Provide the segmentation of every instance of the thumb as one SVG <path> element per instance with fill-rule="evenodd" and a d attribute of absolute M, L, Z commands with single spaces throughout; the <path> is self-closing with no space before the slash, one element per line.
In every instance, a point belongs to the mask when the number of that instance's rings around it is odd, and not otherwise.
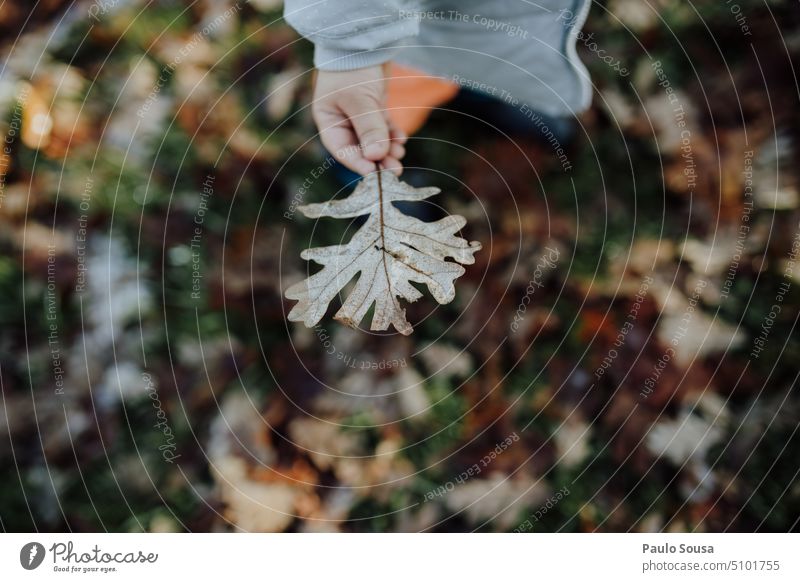
<path fill-rule="evenodd" d="M 347 111 L 350 121 L 357 136 L 365 158 L 377 162 L 382 160 L 388 155 L 390 148 L 388 121 L 375 103 L 361 101 L 353 104 L 352 111 Z"/>

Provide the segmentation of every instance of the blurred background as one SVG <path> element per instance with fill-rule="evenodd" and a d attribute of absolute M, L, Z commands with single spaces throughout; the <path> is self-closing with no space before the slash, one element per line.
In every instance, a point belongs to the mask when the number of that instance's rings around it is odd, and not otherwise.
<path fill-rule="evenodd" d="M 285 320 L 292 303 L 281 292 L 307 274 L 300 250 L 349 239 L 358 224 L 303 218 L 296 205 L 344 195 L 351 190 L 319 145 L 309 111 L 312 47 L 282 21 L 280 0 L 0 2 L 0 250 L 0 527 L 12 531 L 791 531 L 800 519 L 799 367 L 800 243 L 797 56 L 800 50 L 799 3 L 788 0 L 612 0 L 595 2 L 577 48 L 594 81 L 593 103 L 567 144 L 568 172 L 547 142 L 511 136 L 446 106 L 408 143 L 407 180 L 441 188 L 434 210 L 466 216 L 465 238 L 484 244 L 449 305 L 440 306 L 428 295 L 408 308 L 412 336 L 351 330 L 326 317 L 312 330 Z"/>

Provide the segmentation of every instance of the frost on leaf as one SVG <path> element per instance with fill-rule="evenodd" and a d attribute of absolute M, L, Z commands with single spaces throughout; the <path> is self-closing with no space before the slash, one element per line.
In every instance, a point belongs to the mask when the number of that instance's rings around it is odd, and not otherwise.
<path fill-rule="evenodd" d="M 401 334 L 408 335 L 413 331 L 397 298 L 413 302 L 422 296 L 411 282 L 423 283 L 440 304 L 450 303 L 455 295 L 454 280 L 466 272 L 460 264 L 474 264 L 474 252 L 481 249 L 480 243 L 467 241 L 455 235 L 467 222 L 462 216 L 450 216 L 435 222 L 427 223 L 402 213 L 391 203 L 395 201 L 419 201 L 439 193 L 438 187 L 415 188 L 398 180 L 391 172 L 385 170 L 368 175 L 362 180 L 351 195 L 344 199 L 302 206 L 298 209 L 309 218 L 352 218 L 363 215 L 370 215 L 348 244 L 307 249 L 300 256 L 323 265 L 322 270 L 287 289 L 285 297 L 298 301 L 289 314 L 289 321 L 302 321 L 308 328 L 316 325 L 324 315 L 331 301 L 355 275 L 360 274 L 357 283 L 335 316 L 338 321 L 354 327 L 361 321 L 371 306 L 375 304 L 371 330 L 386 330 L 391 323 Z"/>

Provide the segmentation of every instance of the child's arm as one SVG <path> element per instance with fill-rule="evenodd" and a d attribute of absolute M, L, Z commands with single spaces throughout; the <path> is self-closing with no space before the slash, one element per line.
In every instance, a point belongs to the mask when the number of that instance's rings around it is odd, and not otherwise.
<path fill-rule="evenodd" d="M 385 1 L 373 0 L 286 0 L 284 17 L 296 30 L 315 44 L 314 64 L 318 70 L 312 107 L 312 113 L 323 143 L 345 166 L 363 175 L 375 170 L 375 162 L 400 173 L 406 137 L 390 125 L 385 107 L 385 84 L 382 66 L 407 39 L 418 34 L 418 23 L 414 18 L 402 18 L 402 10 L 407 3 L 402 0 Z"/>

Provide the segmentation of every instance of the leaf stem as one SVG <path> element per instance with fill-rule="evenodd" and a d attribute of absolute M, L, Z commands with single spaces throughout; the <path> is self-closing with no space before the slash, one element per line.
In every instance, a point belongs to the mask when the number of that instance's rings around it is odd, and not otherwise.
<path fill-rule="evenodd" d="M 386 256 L 388 252 L 386 248 L 384 230 L 384 202 L 381 175 L 382 171 L 379 163 L 376 163 L 377 178 L 379 198 L 379 203 L 380 213 L 379 218 L 382 258 L 383 266 L 391 299 L 396 308 L 400 309 L 397 299 L 392 291 L 391 284 L 391 280 L 388 271 Z"/>

